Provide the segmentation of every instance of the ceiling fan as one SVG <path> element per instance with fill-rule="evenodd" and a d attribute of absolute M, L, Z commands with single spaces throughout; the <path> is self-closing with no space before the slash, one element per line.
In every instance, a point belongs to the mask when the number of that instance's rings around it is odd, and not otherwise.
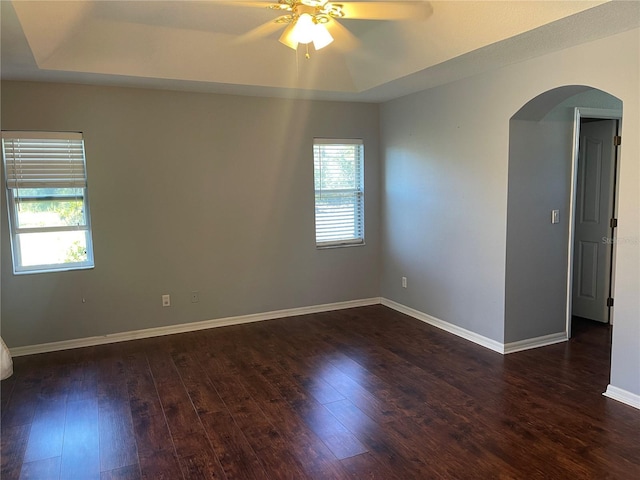
<path fill-rule="evenodd" d="M 330 31 L 340 38 L 341 48 L 347 50 L 352 49 L 358 42 L 352 34 L 336 20 L 341 19 L 388 20 L 421 20 L 428 17 L 432 10 L 428 1 L 375 1 L 363 2 L 357 1 L 335 2 L 328 0 L 278 0 L 277 2 L 235 1 L 234 5 L 240 5 L 266 8 L 286 13 L 240 36 L 238 41 L 245 41 L 267 36 L 280 28 L 286 27 L 278 41 L 295 50 L 300 44 L 307 45 L 312 44 L 317 51 L 335 41 Z"/>

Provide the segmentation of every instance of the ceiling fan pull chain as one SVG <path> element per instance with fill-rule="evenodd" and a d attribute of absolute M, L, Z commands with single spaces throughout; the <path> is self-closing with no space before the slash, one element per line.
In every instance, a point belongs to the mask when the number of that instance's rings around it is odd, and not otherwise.
<path fill-rule="evenodd" d="M 308 43 L 304 46 L 306 46 L 306 50 L 305 57 L 306 59 L 310 59 L 309 49 L 309 45 Z"/>

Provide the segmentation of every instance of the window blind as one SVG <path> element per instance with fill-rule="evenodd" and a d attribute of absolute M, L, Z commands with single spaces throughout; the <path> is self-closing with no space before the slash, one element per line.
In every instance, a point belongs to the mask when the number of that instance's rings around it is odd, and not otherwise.
<path fill-rule="evenodd" d="M 364 237 L 363 148 L 362 140 L 314 139 L 314 146 L 315 219 L 316 223 L 316 245 L 321 246 L 342 245 L 363 243 Z"/>
<path fill-rule="evenodd" d="M 2 140 L 7 187 L 12 189 L 35 188 L 86 188 L 86 176 L 83 134 L 77 133 L 35 132 L 2 132 Z"/>

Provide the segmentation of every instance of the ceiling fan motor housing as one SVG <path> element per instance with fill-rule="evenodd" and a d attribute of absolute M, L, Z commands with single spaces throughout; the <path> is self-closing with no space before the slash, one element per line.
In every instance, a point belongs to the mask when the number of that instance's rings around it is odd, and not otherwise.
<path fill-rule="evenodd" d="M 279 3 L 270 5 L 269 8 L 280 10 L 292 11 L 292 15 L 277 20 L 278 23 L 287 23 L 294 22 L 304 14 L 310 15 L 313 19 L 314 23 L 324 24 L 329 22 L 329 17 L 340 18 L 344 17 L 343 5 L 339 4 L 330 3 L 325 0 L 280 0 Z"/>

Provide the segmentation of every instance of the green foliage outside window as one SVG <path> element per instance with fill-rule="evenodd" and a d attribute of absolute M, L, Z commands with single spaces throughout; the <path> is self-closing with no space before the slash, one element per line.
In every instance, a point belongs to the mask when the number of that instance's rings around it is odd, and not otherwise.
<path fill-rule="evenodd" d="M 44 201 L 40 200 L 34 201 L 29 200 L 25 201 L 19 201 L 19 212 L 32 213 L 55 213 L 60 220 L 60 225 L 64 225 L 68 226 L 75 225 L 84 225 L 83 200 L 56 201 Z M 43 222 L 41 226 L 46 226 Z"/>
<path fill-rule="evenodd" d="M 72 245 L 68 250 L 64 259 L 65 263 L 82 262 L 87 260 L 87 252 L 85 247 L 78 241 L 74 241 Z"/>
<path fill-rule="evenodd" d="M 84 201 L 81 189 L 69 188 L 43 188 L 37 189 L 32 188 L 28 189 L 15 189 L 18 223 L 21 228 L 33 228 L 57 226 L 62 227 L 85 225 Z M 69 247 L 65 254 L 64 263 L 83 262 L 87 260 L 87 254 L 86 247 L 79 241 L 75 241 Z"/>

